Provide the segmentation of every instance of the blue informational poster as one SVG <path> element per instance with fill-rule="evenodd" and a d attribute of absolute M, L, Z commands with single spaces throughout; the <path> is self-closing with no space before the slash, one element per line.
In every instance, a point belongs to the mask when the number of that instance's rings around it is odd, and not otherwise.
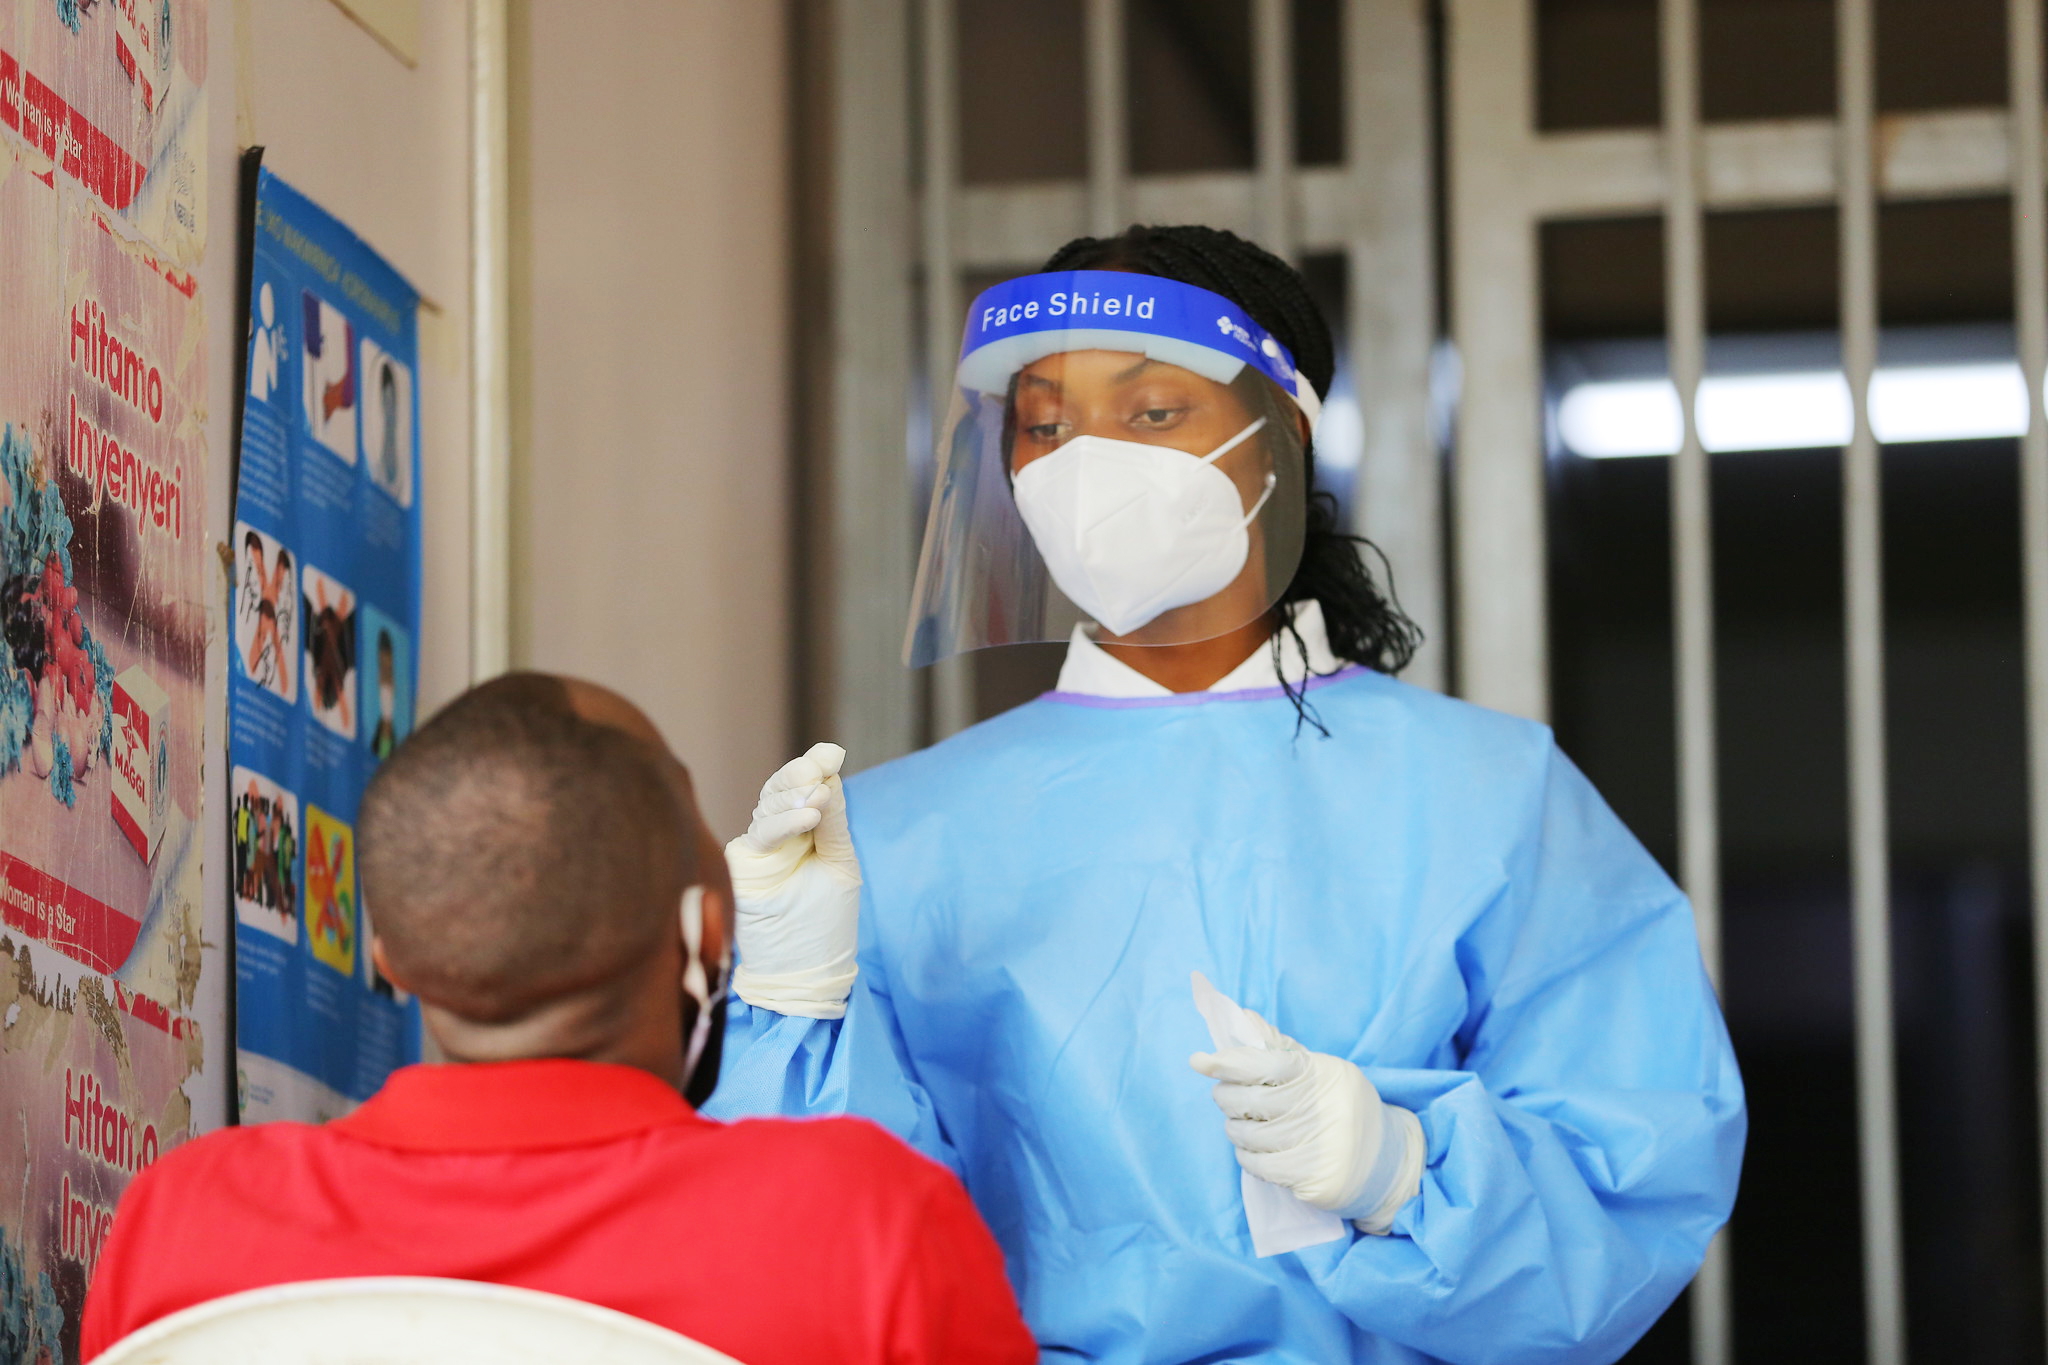
<path fill-rule="evenodd" d="M 356 869 L 356 816 L 366 784 L 413 724 L 420 603 L 421 523 L 418 501 L 417 291 L 350 230 L 266 169 L 256 181 L 247 378 L 236 495 L 228 814 L 235 916 L 237 1091 L 242 1120 L 334 1118 L 375 1092 L 389 1072 L 420 1057 L 418 1006 L 376 972 L 370 956 L 371 916 Z"/>

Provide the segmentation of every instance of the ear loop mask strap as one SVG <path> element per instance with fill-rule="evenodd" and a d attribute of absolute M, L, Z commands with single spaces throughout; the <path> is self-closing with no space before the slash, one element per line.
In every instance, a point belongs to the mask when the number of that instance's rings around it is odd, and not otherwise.
<path fill-rule="evenodd" d="M 686 1045 L 683 1072 L 686 1084 L 696 1073 L 708 1046 L 718 1006 L 727 999 L 731 974 L 729 960 L 720 972 L 715 989 L 709 981 L 701 957 L 704 888 L 700 885 L 687 888 L 682 899 L 682 925 L 687 957 L 683 980 L 684 991 L 699 1002 L 699 1009 Z M 726 938 L 729 953 L 730 938 Z"/>
<path fill-rule="evenodd" d="M 1267 425 L 1269 418 L 1259 417 L 1207 456 L 1201 458 L 1203 463 L 1213 464 L 1223 456 Z"/>
<path fill-rule="evenodd" d="M 1205 464 L 1215 464 L 1220 458 L 1266 426 L 1269 419 L 1261 416 L 1200 461 Z M 1277 485 L 1277 475 L 1269 470 L 1264 481 L 1264 491 L 1239 525 L 1248 527 L 1274 493 Z"/>

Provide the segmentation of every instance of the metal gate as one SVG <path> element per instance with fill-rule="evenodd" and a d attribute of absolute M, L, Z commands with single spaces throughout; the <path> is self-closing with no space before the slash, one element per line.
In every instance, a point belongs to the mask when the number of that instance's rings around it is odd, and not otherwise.
<path fill-rule="evenodd" d="M 962 186 L 959 168 L 956 0 L 807 0 L 797 78 L 814 93 L 798 142 L 812 213 L 800 248 L 800 295 L 812 320 L 805 450 L 819 494 L 807 517 L 811 719 L 870 763 L 961 727 L 977 713 L 970 672 L 955 661 L 922 686 L 897 660 L 920 509 L 906 497 L 905 433 L 915 393 L 946 391 L 967 274 L 1032 268 L 1064 240 L 1137 222 L 1204 222 L 1245 232 L 1283 255 L 1340 252 L 1349 264 L 1348 351 L 1365 430 L 1355 525 L 1389 555 L 1407 608 L 1432 640 L 1407 677 L 1500 709 L 1544 720 L 1549 704 L 1538 228 L 1550 220 L 1660 213 L 1665 218 L 1667 351 L 1684 423 L 1671 477 L 1681 870 L 1710 966 L 1718 972 L 1720 905 L 1709 468 L 1694 411 L 1706 361 L 1703 219 L 1708 209 L 1838 207 L 1842 357 L 1854 414 L 1843 462 L 1852 910 L 1865 1307 L 1872 1360 L 1905 1358 L 1903 1262 L 1892 1033 L 1879 465 L 1867 402 L 1877 357 L 1878 201 L 2012 195 L 2018 348 L 2030 414 L 2021 457 L 2036 981 L 2048 981 L 2048 431 L 2042 408 L 2048 353 L 2048 202 L 2044 202 L 2042 0 L 2008 0 L 2010 108 L 1876 116 L 1872 0 L 1836 0 L 1838 110 L 1833 119 L 1701 124 L 1697 0 L 1660 0 L 1662 128 L 1545 134 L 1536 128 L 1534 0 L 1343 0 L 1344 163 L 1295 165 L 1291 0 L 1250 0 L 1255 160 L 1250 171 L 1136 176 L 1129 173 L 1124 0 L 1085 0 L 1086 176 L 1072 181 Z M 1438 189 L 1444 190 L 1451 335 L 1462 375 L 1449 468 L 1429 420 L 1432 355 L 1442 331 L 1436 308 Z M 1695 1359 L 1732 1359 L 1727 1257 L 1719 1244 L 1693 1291 Z M 2036 991 L 2043 1153 L 2048 1163 L 2048 991 Z M 1439 96 L 1446 145 L 1435 146 Z"/>

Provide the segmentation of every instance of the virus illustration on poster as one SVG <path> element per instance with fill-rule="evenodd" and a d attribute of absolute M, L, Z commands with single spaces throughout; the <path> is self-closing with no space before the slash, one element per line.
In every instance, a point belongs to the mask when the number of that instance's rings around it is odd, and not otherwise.
<path fill-rule="evenodd" d="M 41 464 L 26 433 L 10 423 L 0 427 L 0 632 L 6 648 L 0 650 L 0 778 L 24 768 L 48 784 L 53 797 L 69 807 L 77 801 L 76 783 L 110 750 L 113 673 L 105 654 L 79 613 L 70 549 L 74 529 L 55 484 Z"/>
<path fill-rule="evenodd" d="M 0 1359 L 11 1361 L 62 1361 L 64 1353 L 63 1330 L 66 1316 L 48 1271 L 32 1271 L 5 1228 L 0 1226 Z"/>

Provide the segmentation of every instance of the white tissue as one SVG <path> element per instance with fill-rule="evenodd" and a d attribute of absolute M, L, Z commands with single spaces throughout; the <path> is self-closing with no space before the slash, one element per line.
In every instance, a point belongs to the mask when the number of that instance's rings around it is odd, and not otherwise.
<path fill-rule="evenodd" d="M 1346 1237 L 1345 1221 L 1336 1214 L 1309 1204 L 1285 1188 L 1240 1171 L 1242 1196 L 1255 1253 L 1262 1258 Z M 1218 991 L 1200 971 L 1191 974 L 1194 1003 L 1208 1028 L 1215 1050 L 1235 1046 L 1269 1048 L 1267 1035 L 1258 1028 L 1251 1013 Z"/>

